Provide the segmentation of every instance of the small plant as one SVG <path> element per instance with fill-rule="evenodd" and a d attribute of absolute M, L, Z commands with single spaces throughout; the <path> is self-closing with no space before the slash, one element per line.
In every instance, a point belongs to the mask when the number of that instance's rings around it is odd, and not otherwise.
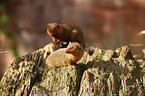
<path fill-rule="evenodd" d="M 138 44 L 130 44 L 130 46 L 139 47 L 144 47 L 142 49 L 143 55 L 134 55 L 135 58 L 139 58 L 137 60 L 138 63 L 141 63 L 142 68 L 145 64 L 145 44 L 141 43 L 136 43 Z M 139 34 L 138 32 L 138 36 L 140 36 L 144 35 L 145 37 L 145 30 L 141 31 Z"/>
<path fill-rule="evenodd" d="M 19 55 L 18 53 L 16 44 L 13 42 L 15 42 L 15 38 L 16 36 L 12 33 L 9 31 L 7 26 L 9 22 L 9 17 L 6 13 L 5 10 L 5 6 L 4 2 L 0 1 L 0 54 L 7 53 L 9 48 L 13 51 L 13 55 L 16 57 L 20 56 Z M 12 43 L 13 44 L 7 44 L 9 43 L 3 41 L 7 41 L 8 38 Z"/>

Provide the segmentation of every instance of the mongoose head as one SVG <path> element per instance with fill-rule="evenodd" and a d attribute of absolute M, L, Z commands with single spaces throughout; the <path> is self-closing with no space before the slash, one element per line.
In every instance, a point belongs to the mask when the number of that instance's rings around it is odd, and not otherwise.
<path fill-rule="evenodd" d="M 48 24 L 47 25 L 47 32 L 50 36 L 59 37 L 62 33 L 62 28 L 59 24 L 55 23 L 50 23 Z"/>
<path fill-rule="evenodd" d="M 83 49 L 82 45 L 76 42 L 72 42 L 71 44 L 70 42 L 65 51 L 65 53 L 75 55 L 79 55 L 83 54 Z"/>

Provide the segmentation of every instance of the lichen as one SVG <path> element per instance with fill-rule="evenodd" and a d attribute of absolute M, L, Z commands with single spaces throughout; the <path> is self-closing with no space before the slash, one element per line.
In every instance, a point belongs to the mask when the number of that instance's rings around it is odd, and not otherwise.
<path fill-rule="evenodd" d="M 40 48 L 40 49 L 33 52 L 17 58 L 11 63 L 11 65 L 5 73 L 0 83 L 0 95 L 2 96 L 11 95 L 20 96 L 18 95 L 45 96 L 81 96 L 94 96 L 99 95 L 104 96 L 123 96 L 127 95 L 132 96 L 144 96 L 145 94 L 145 82 L 144 84 L 145 78 L 145 68 L 144 66 L 140 67 L 140 66 L 134 59 L 129 48 L 126 46 L 120 47 L 122 48 L 117 48 L 115 51 L 111 50 L 105 50 L 97 48 L 94 48 L 94 50 L 90 52 L 85 51 L 83 56 L 76 66 L 72 68 L 67 66 L 59 68 L 51 69 L 47 68 L 47 66 L 45 63 L 47 56 L 57 49 L 54 45 L 53 47 L 52 44 L 47 44 L 44 48 Z"/>

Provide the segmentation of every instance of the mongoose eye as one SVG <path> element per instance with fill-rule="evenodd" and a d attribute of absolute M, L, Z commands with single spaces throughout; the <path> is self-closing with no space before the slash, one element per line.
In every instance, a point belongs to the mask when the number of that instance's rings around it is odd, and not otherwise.
<path fill-rule="evenodd" d="M 78 49 L 81 49 L 80 46 L 77 46 Z"/>
<path fill-rule="evenodd" d="M 52 32 L 55 30 L 51 29 L 53 30 L 49 30 L 49 32 L 53 33 Z"/>
<path fill-rule="evenodd" d="M 79 48 L 81 48 L 79 43 L 78 45 L 77 43 L 77 48 L 81 49 Z"/>
<path fill-rule="evenodd" d="M 73 47 L 68 48 L 71 49 L 73 49 Z"/>

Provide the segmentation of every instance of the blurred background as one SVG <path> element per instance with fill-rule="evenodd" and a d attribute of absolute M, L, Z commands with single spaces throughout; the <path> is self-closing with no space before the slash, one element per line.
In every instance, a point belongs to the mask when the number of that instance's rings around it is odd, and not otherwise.
<path fill-rule="evenodd" d="M 88 0 L 0 0 L 0 58 L 0 78 L 8 67 L 14 58 L 21 56 L 38 49 L 53 41 L 47 34 L 46 29 L 46 25 L 51 22 L 66 23 L 72 23 L 78 25 L 82 29 L 85 38 L 85 42 L 87 46 L 94 46 L 105 49 L 114 49 L 121 46 L 126 45 L 130 47 L 133 54 L 142 54 L 143 43 L 145 45 L 145 36 L 139 36 L 138 33 L 145 29 L 145 0 Z M 131 46 L 129 44 L 139 44 L 139 47 Z"/>

